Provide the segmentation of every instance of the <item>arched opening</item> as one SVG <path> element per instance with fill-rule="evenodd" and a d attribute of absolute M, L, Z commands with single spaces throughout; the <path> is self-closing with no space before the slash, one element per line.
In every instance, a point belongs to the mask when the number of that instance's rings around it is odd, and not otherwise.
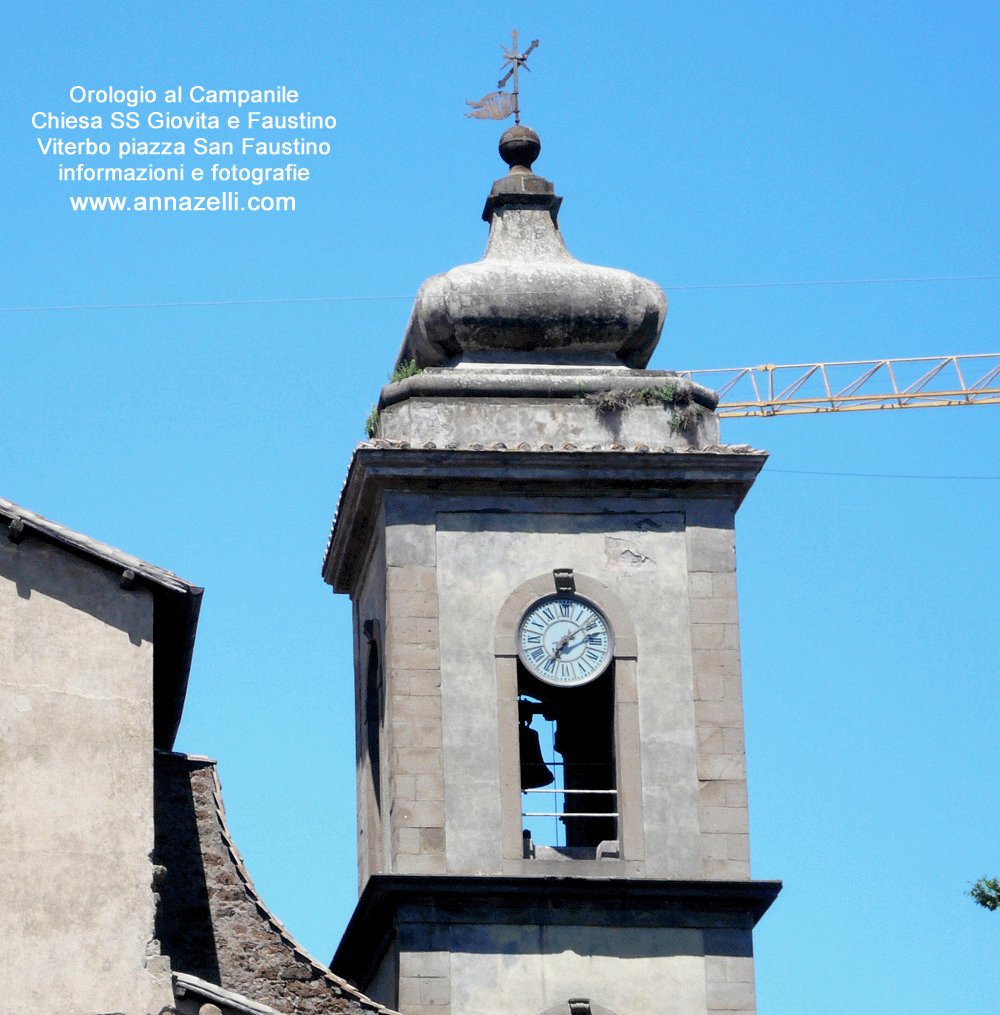
<path fill-rule="evenodd" d="M 606 584 L 565 567 L 525 580 L 509 596 L 496 617 L 495 644 L 500 712 L 501 795 L 505 870 L 523 874 L 525 861 L 622 860 L 642 858 L 642 803 L 639 779 L 636 690 L 636 633 L 626 606 Z M 545 650 L 540 658 L 535 650 L 540 644 Z"/>
<path fill-rule="evenodd" d="M 568 857 L 594 859 L 599 845 L 617 840 L 617 794 L 614 750 L 615 732 L 615 678 L 613 661 L 599 677 L 580 687 L 554 687 L 536 678 L 518 661 L 518 712 L 523 834 L 528 855 L 537 855 L 540 847 L 554 849 Z"/>

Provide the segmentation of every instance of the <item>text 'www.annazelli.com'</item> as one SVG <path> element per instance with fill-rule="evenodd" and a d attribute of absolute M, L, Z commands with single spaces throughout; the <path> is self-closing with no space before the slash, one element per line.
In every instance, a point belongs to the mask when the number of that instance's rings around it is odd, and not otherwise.
<path fill-rule="evenodd" d="M 253 211 L 296 211 L 295 197 L 289 196 L 254 195 L 241 202 L 237 191 L 210 196 L 178 196 L 170 195 L 98 197 L 70 197 L 71 206 L 74 211 L 224 211 L 246 210 Z"/>

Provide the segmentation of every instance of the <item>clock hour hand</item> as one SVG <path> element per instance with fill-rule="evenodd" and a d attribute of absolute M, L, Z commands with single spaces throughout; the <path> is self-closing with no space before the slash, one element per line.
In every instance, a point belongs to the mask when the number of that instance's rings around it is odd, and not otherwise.
<path fill-rule="evenodd" d="M 553 649 L 552 654 L 553 659 L 557 658 L 562 651 L 569 646 L 571 640 L 584 631 L 582 627 L 565 634 Z"/>

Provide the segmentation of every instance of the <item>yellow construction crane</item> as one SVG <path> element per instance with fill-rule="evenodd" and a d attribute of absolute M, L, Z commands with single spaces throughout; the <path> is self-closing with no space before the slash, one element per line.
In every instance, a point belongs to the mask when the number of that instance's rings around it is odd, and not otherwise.
<path fill-rule="evenodd" d="M 682 371 L 683 375 L 718 391 L 720 396 L 719 417 L 743 417 L 1000 403 L 1000 354 L 966 355 L 782 365 L 766 364 L 758 366 L 717 370 Z"/>

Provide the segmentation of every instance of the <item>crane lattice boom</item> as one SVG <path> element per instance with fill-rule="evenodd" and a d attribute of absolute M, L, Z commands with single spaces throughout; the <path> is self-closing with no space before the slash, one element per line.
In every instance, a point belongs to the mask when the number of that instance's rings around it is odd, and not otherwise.
<path fill-rule="evenodd" d="M 734 369 L 682 371 L 683 375 L 717 390 L 720 396 L 718 415 L 725 417 L 764 416 L 813 413 L 1000 403 L 1000 354 L 967 355 L 783 365 L 768 364 Z"/>

